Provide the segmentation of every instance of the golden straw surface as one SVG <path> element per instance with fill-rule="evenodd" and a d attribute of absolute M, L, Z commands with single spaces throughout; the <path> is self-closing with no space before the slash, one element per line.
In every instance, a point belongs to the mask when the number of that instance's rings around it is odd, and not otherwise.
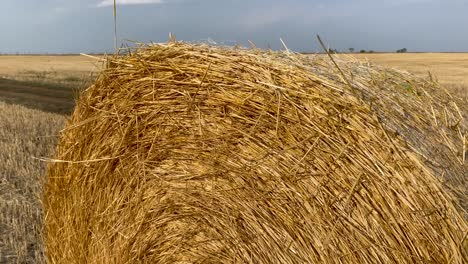
<path fill-rule="evenodd" d="M 405 146 L 418 155 L 424 164 L 444 185 L 451 192 L 456 195 L 464 210 L 468 210 L 468 140 L 466 119 L 468 115 L 468 102 L 462 99 L 454 98 L 429 75 L 430 79 L 423 79 L 417 78 L 407 73 L 374 65 L 365 64 L 342 57 L 339 68 L 345 69 L 345 77 L 351 81 L 353 89 L 358 91 L 358 95 L 374 112 L 385 129 L 395 137 L 403 139 Z M 329 61 L 317 58 L 305 62 L 310 64 L 309 69 L 316 74 L 331 79 L 336 79 L 336 73 L 330 70 L 334 65 Z M 349 88 L 343 84 L 345 89 Z"/>
<path fill-rule="evenodd" d="M 436 167 L 427 166 L 421 145 L 411 146 L 410 132 L 403 131 L 398 135 L 391 131 L 402 127 L 417 131 L 431 128 L 439 134 L 432 124 L 420 127 L 425 122 L 443 122 L 439 112 L 430 120 L 410 100 L 427 89 L 412 79 L 403 79 L 395 71 L 376 69 L 344 60 L 338 62 L 346 77 L 342 77 L 326 58 L 314 58 L 256 50 L 234 49 L 171 42 L 167 44 L 144 45 L 123 55 L 109 58 L 109 64 L 94 84 L 83 92 L 62 136 L 54 161 L 50 164 L 44 198 L 46 255 L 50 263 L 406 263 L 463 263 L 466 259 L 468 225 L 457 200 L 441 181 Z M 414 94 L 392 88 L 410 81 Z M 408 113 L 408 120 L 391 120 L 398 112 Z M 462 164 L 449 173 L 454 179 L 466 166 Z M 460 162 L 463 156 L 457 153 L 446 159 Z M 447 123 L 454 119 L 452 109 L 447 109 Z M 457 142 L 457 138 L 447 133 L 447 142 Z M 376 77 L 381 74 L 390 76 L 388 81 Z M 346 86 L 343 78 L 347 78 L 353 87 Z M 464 134 L 461 124 L 454 129 Z M 391 80 L 399 83 L 386 86 Z"/>

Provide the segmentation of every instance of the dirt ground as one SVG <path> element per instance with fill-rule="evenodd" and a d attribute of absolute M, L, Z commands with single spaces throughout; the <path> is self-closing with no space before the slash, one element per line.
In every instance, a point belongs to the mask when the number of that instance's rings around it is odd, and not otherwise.
<path fill-rule="evenodd" d="M 74 99 L 77 97 L 78 89 L 74 89 L 70 87 L 70 84 L 62 84 L 64 85 L 57 84 L 23 81 L 0 78 L 0 101 L 16 105 L 21 105 L 33 109 L 35 109 L 47 112 L 62 114 L 70 114 L 74 107 Z"/>
<path fill-rule="evenodd" d="M 61 114 L 70 114 L 74 107 L 74 102 L 80 90 L 92 83 L 96 74 L 103 65 L 101 61 L 91 58 L 83 56 L 0 56 L 0 100 L 5 102 L 43 111 Z"/>

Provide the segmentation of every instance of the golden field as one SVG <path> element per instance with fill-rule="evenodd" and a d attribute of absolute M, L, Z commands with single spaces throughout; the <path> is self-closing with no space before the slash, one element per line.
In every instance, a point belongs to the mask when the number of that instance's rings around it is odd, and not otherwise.
<path fill-rule="evenodd" d="M 352 54 L 352 56 L 359 60 L 368 61 L 372 63 L 408 71 L 420 77 L 427 78 L 429 77 L 429 72 L 442 84 L 450 91 L 454 94 L 456 94 L 468 99 L 468 53 L 362 53 L 358 54 Z"/>
<path fill-rule="evenodd" d="M 421 77 L 428 77 L 428 72 L 431 72 L 441 83 L 446 84 L 468 85 L 468 53 L 356 53 L 343 55 L 353 57 L 360 60 L 408 71 Z M 60 77 L 69 76 L 85 76 L 92 72 L 98 72 L 102 67 L 102 63 L 98 60 L 83 56 L 78 55 L 56 56 L 42 56 L 0 56 L 0 77 L 7 78 L 22 78 L 35 73 L 59 73 Z"/>
<path fill-rule="evenodd" d="M 39 110 L 61 114 L 67 114 L 71 113 L 78 90 L 87 86 L 92 82 L 95 75 L 103 65 L 101 61 L 82 56 L 0 56 L 0 100 L 8 103 L 20 105 Z"/>
<path fill-rule="evenodd" d="M 466 96 L 468 84 L 468 53 L 354 53 L 336 56 L 351 56 L 359 60 L 408 71 L 420 77 L 426 78 L 429 77 L 429 71 L 442 84 L 446 85 L 457 92 L 461 92 Z M 5 55 L 0 57 L 0 78 L 20 80 L 26 80 L 41 78 L 55 81 L 84 79 L 89 78 L 90 74 L 98 72 L 103 66 L 101 61 L 89 57 L 78 55 L 52 56 L 43 56 L 39 55 L 29 56 L 13 56 Z"/>
<path fill-rule="evenodd" d="M 363 61 L 367 60 L 381 65 L 403 69 L 422 77 L 427 77 L 429 71 L 440 79 L 441 83 L 460 83 L 468 84 L 468 53 L 367 53 L 354 53 L 349 55 Z M 56 56 L 42 56 L 0 56 L 0 77 L 14 77 L 23 75 L 28 72 L 59 72 L 63 75 L 71 75 L 75 76 L 81 74 L 85 75 L 90 72 L 97 71 L 102 67 L 102 63 L 97 60 L 87 57 L 78 55 Z"/>
<path fill-rule="evenodd" d="M 364 54 L 352 54 L 353 57 L 361 60 L 365 60 L 382 65 L 406 70 L 421 77 L 427 77 L 429 72 L 437 77 L 441 83 L 456 84 L 468 84 L 468 53 L 402 53 L 398 54 L 374 53 L 372 54 L 366 53 Z"/>
<path fill-rule="evenodd" d="M 0 77 L 14 77 L 21 76 L 28 72 L 59 72 L 63 75 L 75 75 L 86 74 L 90 72 L 99 70 L 100 65 L 99 62 L 88 57 L 78 55 L 62 56 L 43 56 L 41 55 L 27 56 L 4 55 L 0 57 Z"/>

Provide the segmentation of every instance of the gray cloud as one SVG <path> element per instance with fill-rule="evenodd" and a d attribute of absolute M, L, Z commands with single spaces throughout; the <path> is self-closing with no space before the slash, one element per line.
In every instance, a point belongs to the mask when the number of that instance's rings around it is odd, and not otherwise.
<path fill-rule="evenodd" d="M 118 0 L 116 1 L 117 5 L 131 5 L 150 4 L 160 4 L 164 2 L 161 0 Z M 104 0 L 100 2 L 95 6 L 100 7 L 113 6 L 114 4 L 114 0 Z"/>
<path fill-rule="evenodd" d="M 154 4 L 142 4 L 143 0 L 134 1 L 131 5 L 120 2 L 118 8 L 118 40 L 129 39 L 144 42 L 162 42 L 167 40 L 169 32 L 174 32 L 179 40 L 191 41 L 210 38 L 218 42 L 226 41 L 248 45 L 247 40 L 251 40 L 260 47 L 282 48 L 279 38 L 284 39 L 289 48 L 298 51 L 321 51 L 314 36 L 318 33 L 333 48 L 344 50 L 350 48 L 380 51 L 392 51 L 405 47 L 412 51 L 468 51 L 468 21 L 466 0 L 404 0 L 386 1 L 364 0 L 218 0 L 159 0 Z M 0 30 L 2 34 L 0 44 L 0 52 L 100 52 L 113 50 L 113 17 L 111 8 L 95 8 L 105 0 L 4 0 L 0 12 Z"/>

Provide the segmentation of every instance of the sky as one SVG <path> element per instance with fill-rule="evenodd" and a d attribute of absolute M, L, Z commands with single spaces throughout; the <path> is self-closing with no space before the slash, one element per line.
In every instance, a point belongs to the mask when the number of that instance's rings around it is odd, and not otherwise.
<path fill-rule="evenodd" d="M 252 41 L 257 47 L 279 49 L 283 47 L 279 38 L 284 40 L 289 49 L 300 52 L 316 52 L 321 51 L 315 35 L 319 34 L 330 48 L 347 51 L 351 48 L 356 50 L 393 51 L 403 48 L 413 51 L 426 51 L 443 52 L 468 51 L 468 0 L 281 0 L 117 0 L 117 23 L 119 44 L 125 43 L 126 39 L 142 42 L 166 42 L 170 31 L 174 33 L 179 41 L 198 41 L 211 39 L 218 43 L 248 45 L 248 40 Z M 112 52 L 114 44 L 113 0 L 0 0 L 0 53 L 93 53 Z"/>

